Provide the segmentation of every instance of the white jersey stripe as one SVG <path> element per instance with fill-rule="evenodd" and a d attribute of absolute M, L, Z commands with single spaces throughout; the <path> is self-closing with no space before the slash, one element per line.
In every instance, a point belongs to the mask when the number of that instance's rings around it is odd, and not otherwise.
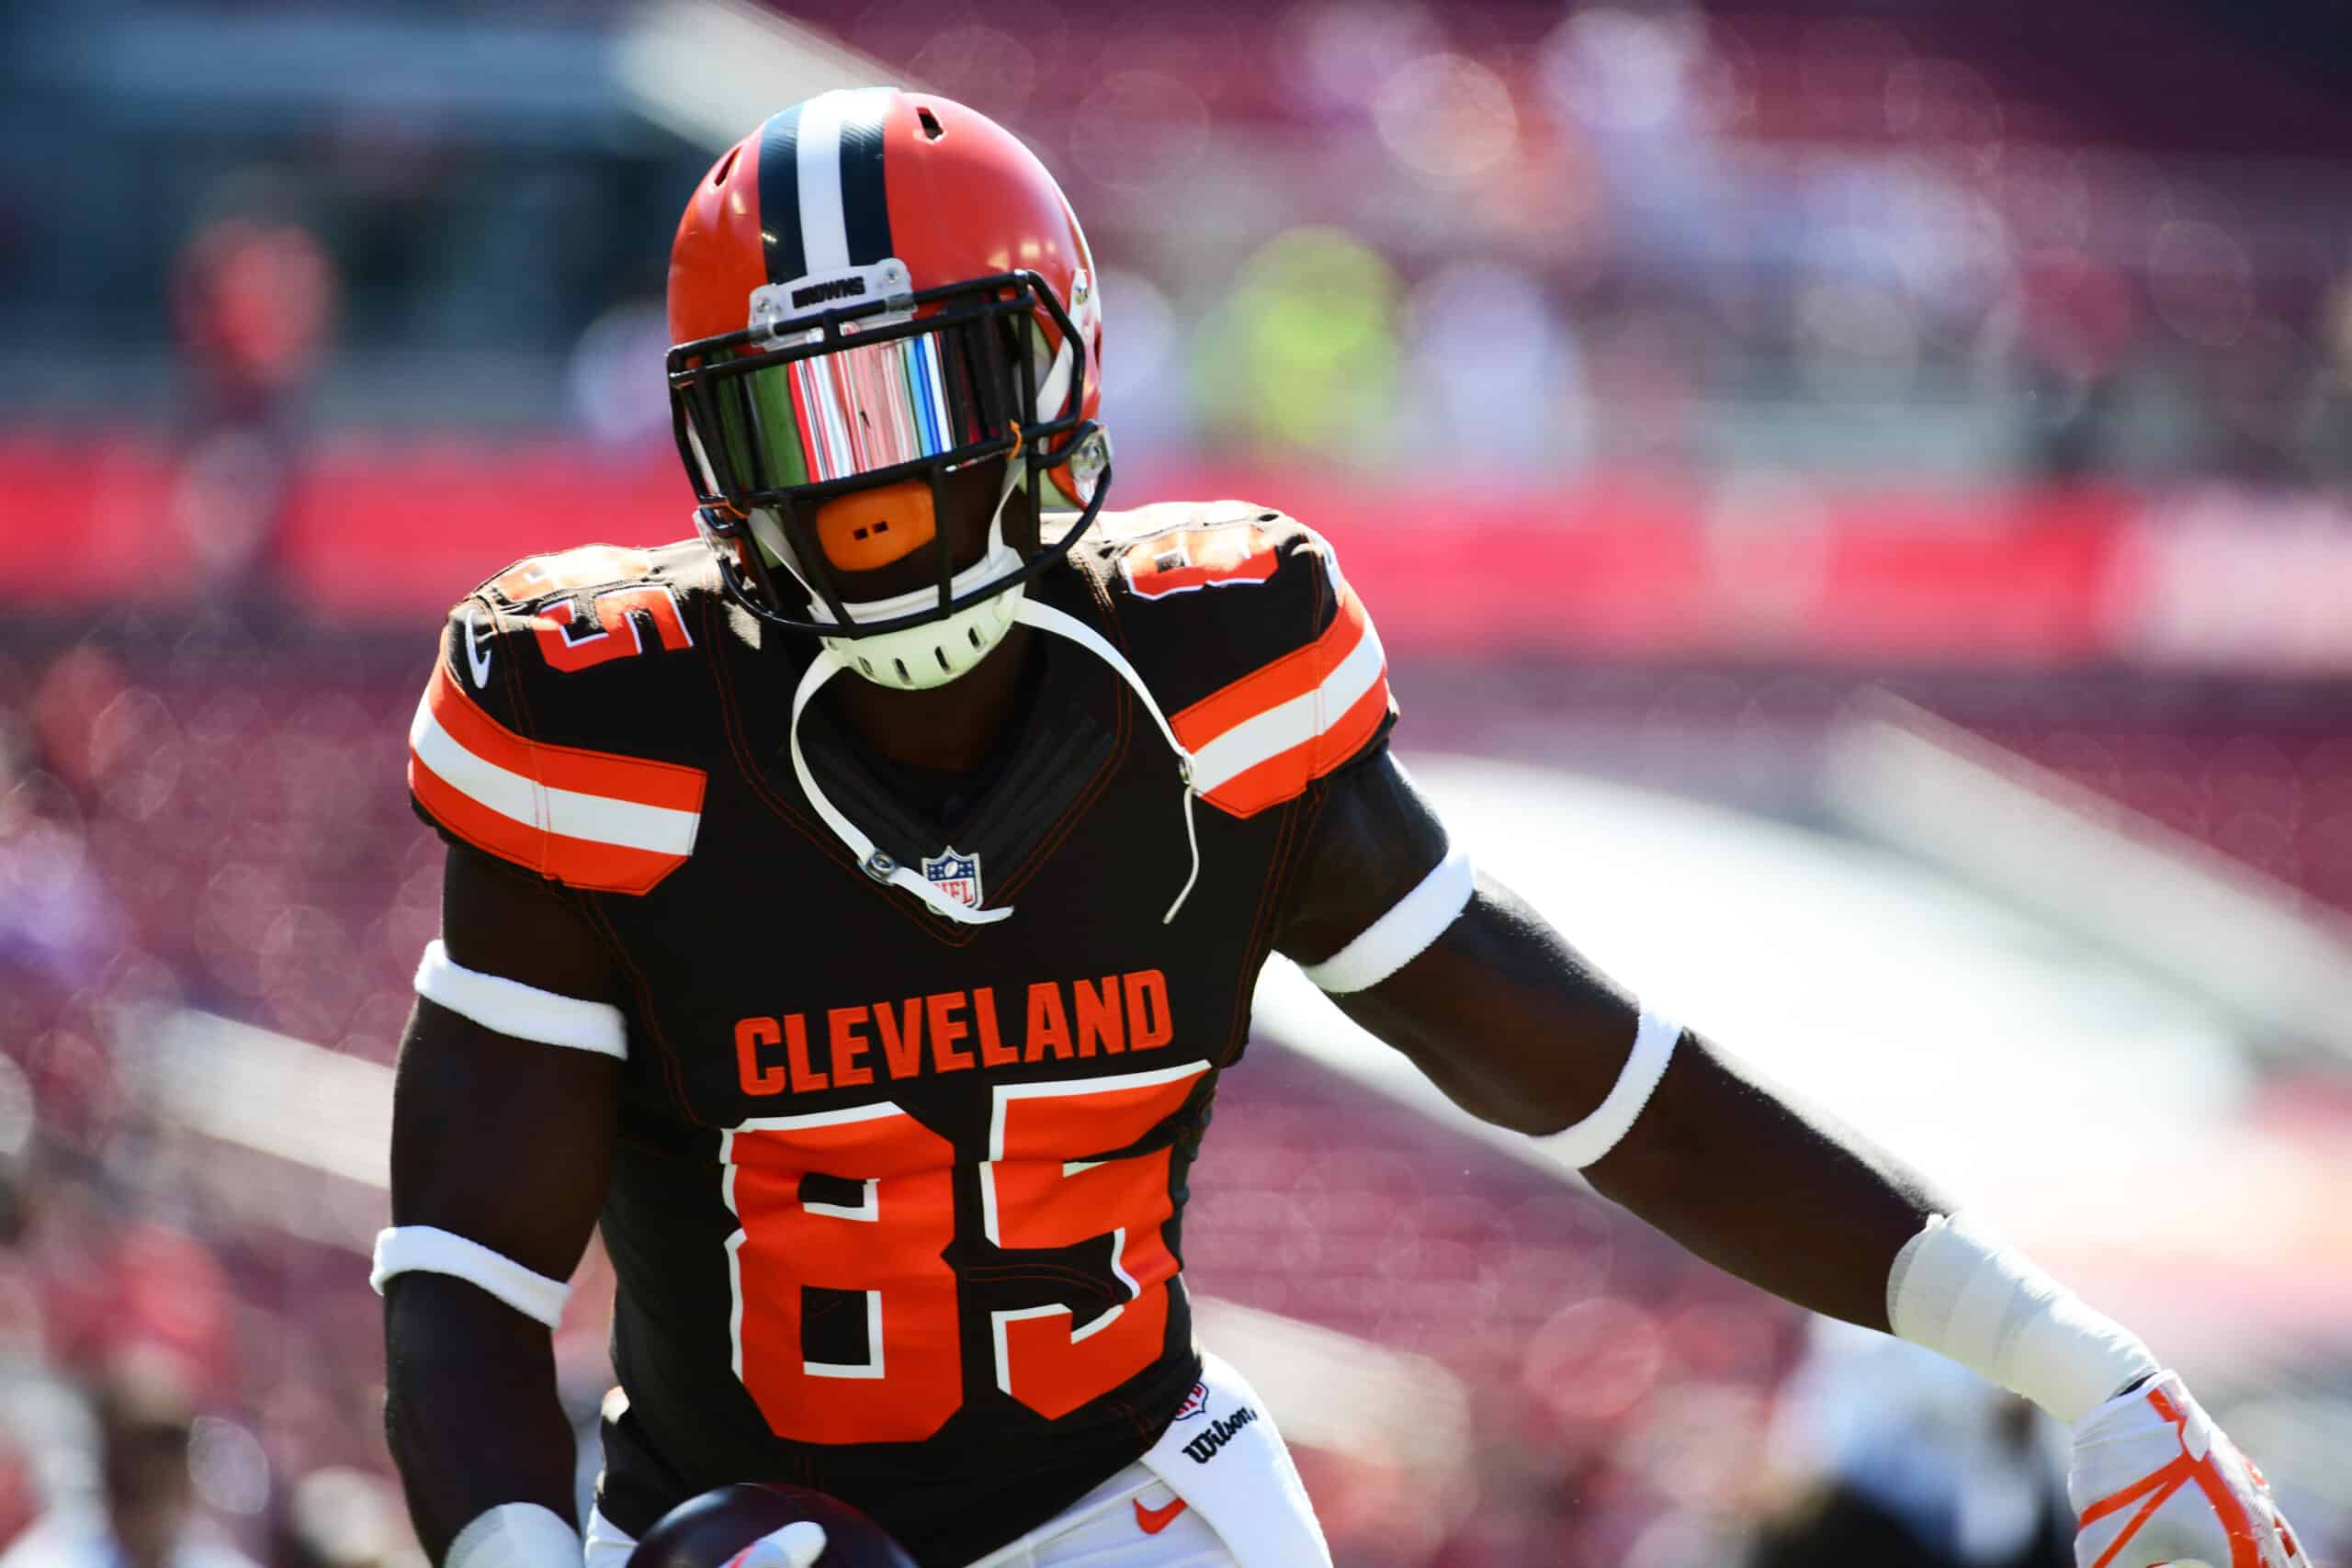
<path fill-rule="evenodd" d="M 433 715 L 428 701 L 420 703 L 409 735 L 416 759 L 443 782 L 489 809 L 534 829 L 565 837 L 682 857 L 692 852 L 700 814 L 548 786 L 475 755 L 442 728 Z"/>
<path fill-rule="evenodd" d="M 843 123 L 854 103 L 854 92 L 843 88 L 820 95 L 804 103 L 797 124 L 797 173 L 805 275 L 812 276 L 846 268 L 851 265 L 843 207 L 841 164 L 841 135 Z"/>
<path fill-rule="evenodd" d="M 1193 751 L 1194 786 L 1204 795 L 1243 773 L 1324 733 L 1375 686 L 1385 666 L 1385 652 L 1368 621 L 1355 646 L 1315 690 L 1296 696 L 1240 722 Z"/>

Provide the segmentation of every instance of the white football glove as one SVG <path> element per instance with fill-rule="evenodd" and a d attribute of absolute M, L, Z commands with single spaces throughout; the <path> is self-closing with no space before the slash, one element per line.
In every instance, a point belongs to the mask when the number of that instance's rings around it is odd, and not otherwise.
<path fill-rule="evenodd" d="M 2187 1393 L 2177 1374 L 2168 1371 L 2091 1410 L 2075 1425 L 2069 1493 L 2079 1524 L 2075 1551 L 2079 1568 L 2310 1568 L 2261 1474 Z"/>
<path fill-rule="evenodd" d="M 793 1522 L 757 1540 L 730 1560 L 726 1568 L 813 1568 L 827 1546 L 824 1528 L 811 1521 Z"/>

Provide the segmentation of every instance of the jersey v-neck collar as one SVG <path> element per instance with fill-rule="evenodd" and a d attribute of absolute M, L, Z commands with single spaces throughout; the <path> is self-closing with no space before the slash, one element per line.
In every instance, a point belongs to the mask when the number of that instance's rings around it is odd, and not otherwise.
<path fill-rule="evenodd" d="M 1003 904 L 1060 838 L 1068 818 L 1089 807 L 1123 756 L 1134 726 L 1127 710 L 1133 700 L 1115 672 L 1057 638 L 1039 637 L 1035 693 L 970 783 L 970 802 L 956 821 L 945 821 L 891 776 L 904 767 L 880 755 L 826 704 L 812 705 L 800 722 L 805 759 L 819 785 L 884 852 L 910 867 L 952 850 L 978 861 L 987 905 Z M 763 797 L 803 810 L 809 806 L 792 775 L 786 754 L 792 689 L 815 651 L 797 649 L 784 661 L 729 626 L 717 638 L 732 719 L 747 742 L 736 758 Z M 1028 592 L 1098 626 L 1102 618 L 1084 573 L 1066 568 L 1033 582 Z M 970 933 L 933 919 L 944 939 Z M 844 873 L 865 874 L 843 855 Z M 761 627 L 758 643 L 778 634 Z"/>
<path fill-rule="evenodd" d="M 1040 638 L 1020 655 L 1025 660 L 1005 717 L 977 766 L 967 769 L 946 769 L 900 761 L 887 754 L 831 701 L 812 706 L 803 722 L 812 735 L 840 750 L 841 770 L 861 783 L 873 784 L 872 796 L 902 810 L 916 825 L 953 833 L 993 794 L 996 785 L 1033 736 L 1033 725 L 1051 660 L 1052 648 Z M 838 682 L 827 695 L 839 693 Z"/>

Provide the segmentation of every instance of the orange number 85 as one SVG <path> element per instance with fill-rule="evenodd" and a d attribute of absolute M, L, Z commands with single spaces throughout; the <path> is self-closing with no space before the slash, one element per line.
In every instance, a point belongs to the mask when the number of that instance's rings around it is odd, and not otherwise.
<path fill-rule="evenodd" d="M 987 1242 L 1003 1249 L 1062 1247 L 1110 1236 L 1113 1270 L 1125 1299 L 1081 1325 L 1060 1304 L 990 1314 L 997 1386 L 1045 1417 L 1057 1418 L 1148 1368 L 1165 1340 L 1168 1281 L 1178 1271 L 1160 1228 L 1172 1214 L 1168 1149 L 1105 1162 L 1085 1156 L 1135 1143 L 1181 1107 L 1207 1062 L 1081 1080 L 994 1086 L 989 1161 L 959 1168 L 951 1144 L 889 1101 L 800 1116 L 749 1119 L 724 1135 L 725 1193 L 741 1226 L 729 1240 L 734 1370 L 778 1437 L 830 1444 L 920 1440 L 936 1431 L 963 1404 L 956 1278 L 944 1255 L 954 1238 L 956 1180 L 976 1179 Z M 803 1350 L 802 1287 L 863 1293 L 866 1308 L 866 1359 L 849 1364 L 809 1360 Z M 863 1184 L 857 1204 L 803 1197 L 802 1177 L 814 1173 Z"/>

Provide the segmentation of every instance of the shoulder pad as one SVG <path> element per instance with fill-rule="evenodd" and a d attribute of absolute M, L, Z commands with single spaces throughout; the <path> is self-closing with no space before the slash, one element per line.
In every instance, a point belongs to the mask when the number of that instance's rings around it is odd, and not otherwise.
<path fill-rule="evenodd" d="M 552 671 L 568 673 L 636 655 L 681 650 L 694 646 L 687 626 L 689 598 L 708 588 L 709 554 L 697 541 L 646 549 L 594 545 L 520 560 L 480 586 L 473 596 L 502 615 L 527 619 L 536 634 L 542 662 Z"/>
<path fill-rule="evenodd" d="M 1170 709 L 1170 726 L 1193 759 L 1193 779 L 1204 800 L 1244 818 L 1299 795 L 1314 781 L 1374 749 L 1395 718 L 1383 649 L 1371 619 L 1340 571 L 1330 545 L 1316 531 L 1270 509 L 1231 501 L 1154 506 L 1122 514 L 1101 533 L 1112 593 L 1141 671 Z"/>
<path fill-rule="evenodd" d="M 605 749 L 611 726 L 587 723 L 605 705 L 590 669 L 692 648 L 687 592 L 663 549 L 639 551 L 597 546 L 517 562 L 450 610 L 435 664 L 411 726 L 408 779 L 414 806 L 442 834 L 578 888 L 642 894 L 650 890 L 692 853 L 707 776 L 705 770 Z"/>

